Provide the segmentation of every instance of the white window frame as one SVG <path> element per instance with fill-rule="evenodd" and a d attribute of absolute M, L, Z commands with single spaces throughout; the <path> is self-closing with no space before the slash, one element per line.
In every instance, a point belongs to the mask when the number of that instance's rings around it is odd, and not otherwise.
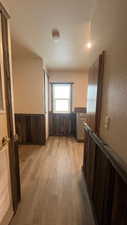
<path fill-rule="evenodd" d="M 64 113 L 62 114 L 68 114 L 72 112 L 72 83 L 52 83 L 52 107 L 53 113 L 60 114 Z M 54 95 L 54 89 L 56 85 L 58 85 L 69 86 L 70 88 L 70 94 L 69 98 L 55 98 Z M 58 100 L 67 100 L 69 105 L 69 110 L 67 111 L 56 111 L 55 102 Z"/>

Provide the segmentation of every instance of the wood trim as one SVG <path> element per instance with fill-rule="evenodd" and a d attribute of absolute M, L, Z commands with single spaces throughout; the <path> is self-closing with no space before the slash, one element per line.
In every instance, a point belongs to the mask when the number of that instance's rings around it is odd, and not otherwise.
<path fill-rule="evenodd" d="M 51 97 L 50 95 L 51 99 L 50 98 L 51 104 L 50 102 L 51 105 L 51 111 L 53 114 L 53 83 L 49 83 L 51 88 Z"/>
<path fill-rule="evenodd" d="M 105 52 L 103 51 L 99 56 L 95 62 L 90 68 L 89 72 L 88 87 L 87 105 L 87 109 L 88 119 L 89 124 L 93 130 L 94 130 L 97 135 L 99 135 L 100 126 L 100 122 L 102 105 L 102 92 L 103 84 L 104 68 L 104 64 Z M 93 85 L 94 87 L 94 93 L 91 88 Z M 94 105 L 93 103 L 94 100 Z"/>
<path fill-rule="evenodd" d="M 46 110 L 46 86 L 45 88 L 46 77 L 47 75 L 48 85 L 48 91 L 47 89 L 48 95 L 48 109 L 49 109 L 49 77 L 46 71 L 44 71 L 44 113 L 48 113 Z M 48 111 L 49 111 L 49 110 L 48 110 Z"/>
<path fill-rule="evenodd" d="M 96 121 L 95 128 L 97 135 L 99 135 L 100 129 L 101 114 L 102 108 L 102 97 L 103 85 L 104 69 L 104 65 L 105 51 L 103 51 L 101 55 L 99 57 L 99 69 L 98 80 L 98 84 L 97 99 L 96 114 Z"/>
<path fill-rule="evenodd" d="M 87 110 L 86 107 L 75 107 L 74 111 L 77 113 L 77 112 L 86 113 Z"/>
<path fill-rule="evenodd" d="M 46 91 L 45 88 L 46 90 L 45 85 L 45 81 L 46 71 L 44 69 L 44 78 L 43 76 L 44 82 L 44 99 L 43 97 L 44 101 L 44 114 L 46 111 L 46 105 L 45 92 Z"/>
<path fill-rule="evenodd" d="M 17 196 L 18 196 L 20 191 L 19 188 L 18 181 L 16 175 L 16 170 L 20 169 L 19 168 L 19 164 L 16 164 L 15 145 L 15 130 L 13 118 L 13 114 L 12 91 L 11 69 L 10 53 L 9 38 L 9 33 L 7 16 L 4 15 L 6 14 L 2 14 L 2 33 L 3 49 L 4 65 L 5 83 L 5 90 L 6 100 L 7 118 L 8 134 L 10 139 L 9 148 L 10 167 L 11 181 L 12 190 L 13 208 L 15 213 L 19 202 Z"/>
<path fill-rule="evenodd" d="M 6 19 L 9 19 L 10 17 L 9 13 L 7 11 L 1 2 L 0 3 L 0 12 L 4 15 Z"/>
<path fill-rule="evenodd" d="M 38 116 L 36 117 L 40 116 L 44 116 L 44 114 L 32 114 L 28 113 L 30 114 L 26 113 L 15 113 L 15 115 L 17 115 L 21 116 L 19 115 L 24 116 Z"/>
<path fill-rule="evenodd" d="M 50 82 L 50 84 L 72 84 L 73 85 L 75 83 L 71 82 Z"/>
<path fill-rule="evenodd" d="M 71 96 L 70 103 L 70 113 L 72 113 L 73 103 L 73 88 L 72 87 L 73 83 L 70 83 L 71 87 L 71 93 L 70 98 Z"/>
<path fill-rule="evenodd" d="M 8 35 L 9 37 L 8 30 L 8 22 L 4 16 L 2 14 L 2 31 L 3 45 L 4 65 L 5 81 L 6 96 L 7 102 L 6 106 L 7 108 L 8 122 L 8 126 L 9 134 L 10 138 L 14 136 L 14 130 L 13 117 L 12 100 L 12 87 L 11 82 L 10 69 L 9 52 Z"/>

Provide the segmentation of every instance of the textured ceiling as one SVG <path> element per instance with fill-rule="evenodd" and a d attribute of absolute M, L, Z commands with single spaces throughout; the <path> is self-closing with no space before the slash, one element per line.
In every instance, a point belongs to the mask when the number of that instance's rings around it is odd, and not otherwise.
<path fill-rule="evenodd" d="M 94 6 L 94 0 L 35 0 L 3 0 L 2 2 L 8 9 L 11 16 L 11 26 L 13 41 L 13 57 L 26 57 L 29 53 L 41 57 L 44 61 L 48 68 L 59 69 L 77 69 L 82 70 L 88 67 L 90 59 L 90 50 L 87 49 L 85 45 L 90 38 L 90 23 L 93 12 Z M 54 43 L 51 38 L 51 30 L 55 28 L 59 29 L 61 37 L 58 43 Z"/>

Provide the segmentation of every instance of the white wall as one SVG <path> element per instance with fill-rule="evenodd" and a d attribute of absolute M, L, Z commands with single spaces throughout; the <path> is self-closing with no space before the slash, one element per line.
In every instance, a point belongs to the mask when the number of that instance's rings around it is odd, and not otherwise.
<path fill-rule="evenodd" d="M 44 113 L 44 105 L 43 107 L 44 101 L 43 102 L 44 94 L 44 80 L 43 63 L 41 59 L 40 58 L 26 57 L 26 58 L 14 60 L 13 63 L 13 69 L 14 89 L 14 97 L 15 113 L 35 114 L 40 114 Z"/>
<path fill-rule="evenodd" d="M 103 100 L 101 122 L 101 136 L 112 148 L 115 151 L 127 162 L 127 28 L 126 30 L 127 22 L 127 0 L 120 1 L 122 0 L 96 0 L 96 10 L 94 14 L 91 29 L 92 33 L 91 34 L 93 45 L 92 54 L 94 55 L 94 59 L 96 59 L 98 55 L 102 50 L 106 50 L 105 70 L 104 81 L 103 96 Z M 104 126 L 105 117 L 107 114 L 110 118 L 110 126 L 107 131 Z"/>
<path fill-rule="evenodd" d="M 73 102 L 72 100 L 73 106 L 73 110 L 76 107 L 86 107 L 87 98 L 87 94 L 88 78 L 88 73 L 86 72 L 71 72 L 55 71 L 51 71 L 50 70 L 49 75 L 50 82 L 73 82 Z"/>

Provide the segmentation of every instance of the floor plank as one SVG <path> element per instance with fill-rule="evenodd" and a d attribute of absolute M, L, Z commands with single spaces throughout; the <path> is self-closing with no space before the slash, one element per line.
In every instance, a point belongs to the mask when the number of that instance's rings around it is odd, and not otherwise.
<path fill-rule="evenodd" d="M 46 146 L 21 146 L 20 153 L 20 161 L 22 189 L 22 200 L 19 206 L 16 214 L 12 221 L 11 225 L 94 225 L 92 217 L 86 192 L 86 188 L 81 170 L 83 154 L 83 143 L 77 143 L 74 138 L 58 137 L 50 137 Z"/>

